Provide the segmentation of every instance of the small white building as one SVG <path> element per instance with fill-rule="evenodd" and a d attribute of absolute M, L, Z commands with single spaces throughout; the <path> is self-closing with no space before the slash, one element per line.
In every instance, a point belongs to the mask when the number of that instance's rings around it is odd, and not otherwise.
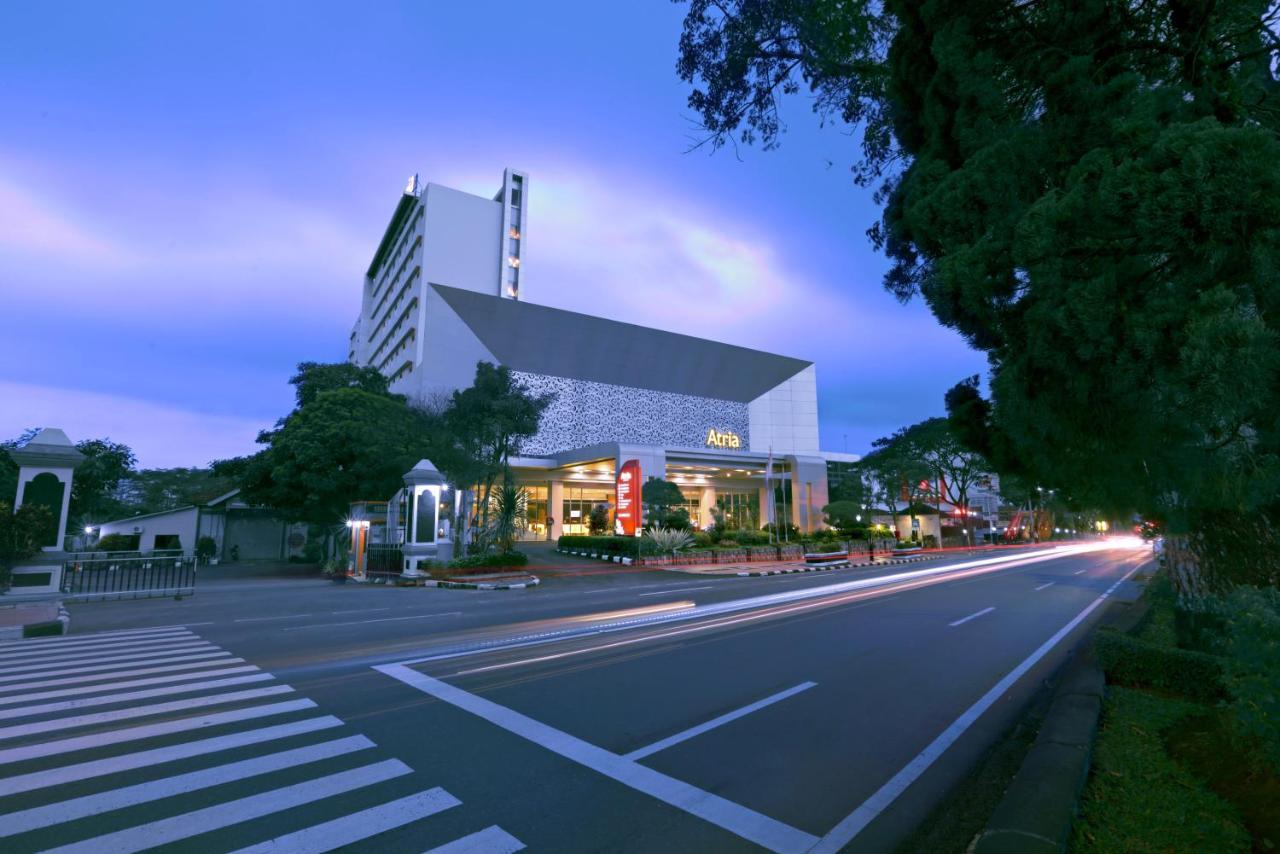
<path fill-rule="evenodd" d="M 92 527 L 96 542 L 114 533 L 135 539 L 131 550 L 146 552 L 161 550 L 178 550 L 192 554 L 200 538 L 210 537 L 216 542 L 215 557 L 223 561 L 266 560 L 282 560 L 301 555 L 306 544 L 307 525 L 284 521 L 273 510 L 253 506 L 239 499 L 240 489 L 235 489 L 202 505 L 192 505 L 102 523 Z"/>

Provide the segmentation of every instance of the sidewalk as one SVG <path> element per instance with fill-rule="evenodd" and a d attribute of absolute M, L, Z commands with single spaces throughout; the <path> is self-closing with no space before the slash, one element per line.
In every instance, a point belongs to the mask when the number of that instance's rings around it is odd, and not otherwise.
<path fill-rule="evenodd" d="M 0 602 L 0 640 L 17 639 L 28 637 L 65 634 L 70 621 L 69 612 L 59 601 L 53 600 L 9 603 Z"/>
<path fill-rule="evenodd" d="M 935 559 L 944 555 L 925 554 L 894 558 L 878 557 L 873 559 L 864 557 L 847 562 L 824 566 L 818 565 L 807 565 L 804 560 L 743 562 L 730 564 L 708 564 L 660 566 L 655 568 L 670 571 L 698 575 L 739 576 L 759 576 L 824 571 L 873 566 L 889 566 Z"/>

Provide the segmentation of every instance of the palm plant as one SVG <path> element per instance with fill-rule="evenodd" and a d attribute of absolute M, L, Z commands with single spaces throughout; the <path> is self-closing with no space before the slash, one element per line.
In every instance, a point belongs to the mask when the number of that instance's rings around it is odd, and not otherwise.
<path fill-rule="evenodd" d="M 528 491 L 507 479 L 493 494 L 491 512 L 485 530 L 485 540 L 496 546 L 499 553 L 506 553 L 514 550 L 514 543 L 522 537 L 528 528 Z"/>
<path fill-rule="evenodd" d="M 650 546 L 660 554 L 670 554 L 674 556 L 676 551 L 689 547 L 695 541 L 693 536 L 688 530 L 664 528 L 648 529 L 644 532 L 644 538 L 648 540 Z"/>

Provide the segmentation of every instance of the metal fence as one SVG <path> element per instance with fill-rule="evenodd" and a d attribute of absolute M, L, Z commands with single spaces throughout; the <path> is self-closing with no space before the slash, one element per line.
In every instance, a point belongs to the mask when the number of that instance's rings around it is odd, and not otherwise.
<path fill-rule="evenodd" d="M 197 560 L 194 556 L 172 553 L 131 554 L 120 556 L 101 553 L 74 556 L 63 564 L 61 591 L 66 598 L 82 600 L 117 598 L 142 598 L 167 596 L 180 597 L 194 595 L 197 567 Z"/>
<path fill-rule="evenodd" d="M 366 573 L 370 578 L 400 576 L 403 571 L 403 552 L 400 544 L 369 544 L 366 549 Z"/>

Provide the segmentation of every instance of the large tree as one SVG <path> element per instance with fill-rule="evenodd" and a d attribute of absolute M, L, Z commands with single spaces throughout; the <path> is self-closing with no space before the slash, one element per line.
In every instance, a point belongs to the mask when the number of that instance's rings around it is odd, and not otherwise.
<path fill-rule="evenodd" d="M 537 433 L 542 413 L 551 402 L 552 396 L 532 394 L 513 376 L 509 368 L 482 361 L 477 363 L 473 386 L 454 391 L 439 414 L 439 429 L 434 447 L 433 461 L 456 485 L 477 488 L 480 526 L 486 528 L 494 483 L 507 472 L 509 459 L 518 453 L 522 443 Z"/>
<path fill-rule="evenodd" d="M 339 522 L 347 515 L 349 503 L 359 500 L 386 500 L 403 485 L 403 474 L 430 452 L 429 435 L 423 416 L 400 400 L 352 387 L 322 392 L 285 418 L 281 427 L 263 434 L 264 449 L 251 457 L 214 464 L 216 475 L 234 477 L 240 484 L 247 500 L 277 509 L 289 519 L 324 525 Z"/>
<path fill-rule="evenodd" d="M 105 521 L 116 516 L 120 506 L 115 494 L 119 484 L 133 473 L 136 462 L 135 455 L 129 446 L 106 439 L 83 440 L 75 446 L 86 457 L 76 468 L 73 475 L 68 518 L 68 531 L 76 531 L 86 522 Z"/>
<path fill-rule="evenodd" d="M 681 41 L 680 75 L 695 85 L 689 100 L 716 145 L 735 138 L 777 145 L 781 97 L 806 86 L 820 115 L 858 125 L 862 146 L 855 175 L 876 185 L 884 216 L 869 233 L 892 262 L 884 285 L 903 301 L 920 294 L 940 320 L 990 357 L 989 401 L 970 386 L 957 399 L 969 439 L 1003 471 L 1067 488 L 1089 506 L 1140 511 L 1167 523 L 1176 582 L 1186 601 L 1229 581 L 1276 583 L 1280 524 L 1280 90 L 1276 77 L 1279 8 L 1273 0 L 1221 0 L 1217 2 L 1102 0 L 692 0 Z"/>
<path fill-rule="evenodd" d="M 929 496 L 932 471 L 924 460 L 923 450 L 909 428 L 901 428 L 890 436 L 876 439 L 872 442 L 873 450 L 859 462 L 859 469 L 865 473 L 872 487 L 872 495 L 894 518 L 904 511 L 911 517 L 913 531 L 919 508 Z"/>
<path fill-rule="evenodd" d="M 962 444 L 946 418 L 931 418 L 907 428 L 906 433 L 920 454 L 922 462 L 932 470 L 939 496 L 968 513 L 970 492 L 981 478 L 990 472 L 990 465 L 981 454 Z"/>

